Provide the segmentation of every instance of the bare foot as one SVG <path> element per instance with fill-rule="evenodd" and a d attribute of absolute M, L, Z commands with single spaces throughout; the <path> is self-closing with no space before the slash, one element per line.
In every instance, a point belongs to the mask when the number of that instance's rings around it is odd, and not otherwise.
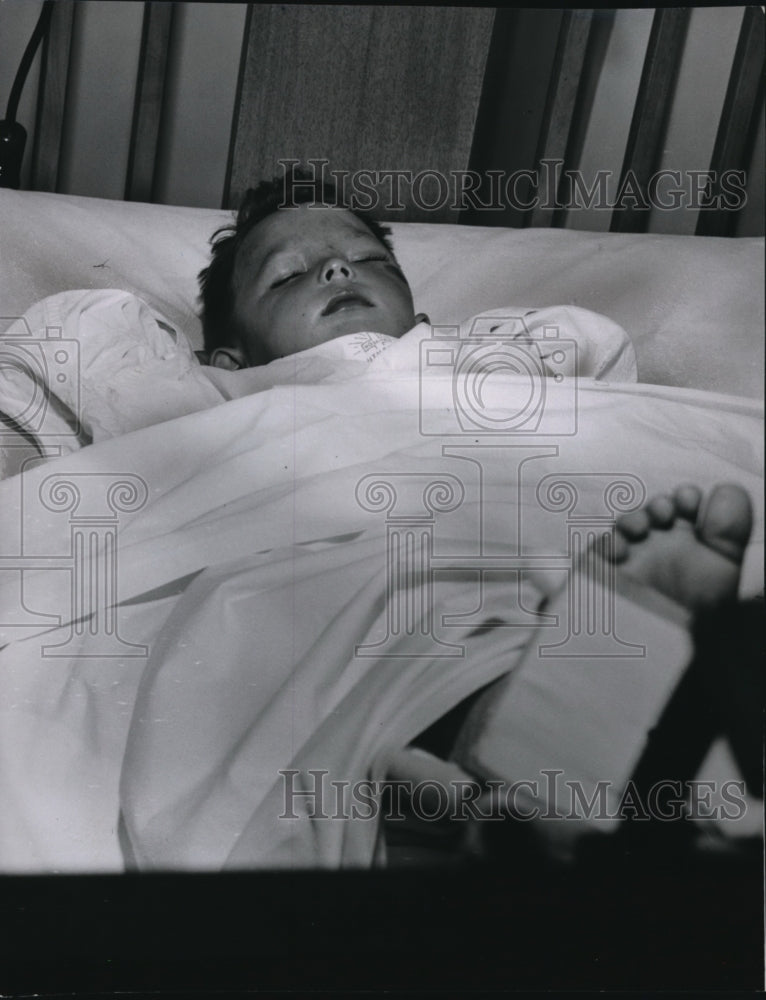
<path fill-rule="evenodd" d="M 694 612 L 704 611 L 737 597 L 742 560 L 752 527 L 752 508 L 747 492 L 732 483 L 715 486 L 706 499 L 697 485 L 679 486 L 671 496 L 658 496 L 642 508 L 618 519 L 614 539 L 614 559 L 629 576 L 658 590 L 667 597 Z"/>

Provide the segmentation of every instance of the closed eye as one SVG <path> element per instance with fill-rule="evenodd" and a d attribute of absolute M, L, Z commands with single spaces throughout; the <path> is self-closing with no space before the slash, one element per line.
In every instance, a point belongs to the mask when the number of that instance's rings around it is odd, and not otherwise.
<path fill-rule="evenodd" d="M 371 261 L 379 261 L 387 265 L 388 269 L 406 284 L 407 282 L 405 277 L 399 266 L 388 256 L 383 254 L 372 254 L 358 259 L 355 263 L 359 263 Z"/>
<path fill-rule="evenodd" d="M 270 289 L 274 289 L 283 285 L 300 275 L 303 272 L 292 272 L 273 281 L 270 285 Z"/>

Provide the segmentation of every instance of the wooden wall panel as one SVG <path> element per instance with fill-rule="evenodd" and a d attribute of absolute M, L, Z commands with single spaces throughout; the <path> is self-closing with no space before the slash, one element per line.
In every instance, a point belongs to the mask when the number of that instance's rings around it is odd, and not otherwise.
<path fill-rule="evenodd" d="M 252 5 L 241 82 L 241 100 L 234 135 L 226 200 L 235 205 L 246 188 L 262 178 L 278 175 L 280 159 L 329 159 L 331 168 L 347 170 L 432 170 L 446 173 L 467 168 L 494 14 L 492 9 L 376 6 Z M 433 212 L 417 210 L 403 190 L 409 217 L 432 221 L 454 221 L 458 212 L 448 204 Z M 381 211 L 381 217 L 402 218 L 402 213 Z M 427 197 L 437 199 L 430 188 Z"/>

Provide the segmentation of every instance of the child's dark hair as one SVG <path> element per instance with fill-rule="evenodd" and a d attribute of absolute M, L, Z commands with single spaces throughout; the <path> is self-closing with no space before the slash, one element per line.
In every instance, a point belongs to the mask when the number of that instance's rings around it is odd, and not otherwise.
<path fill-rule="evenodd" d="M 347 208 L 340 199 L 335 185 L 303 169 L 291 167 L 283 176 L 260 182 L 256 187 L 247 190 L 240 205 L 235 222 L 218 229 L 211 239 L 212 253 L 210 264 L 199 273 L 201 312 L 205 351 L 209 353 L 220 347 L 233 347 L 239 340 L 233 313 L 235 297 L 233 278 L 238 250 L 252 229 L 265 218 L 281 209 L 304 204 L 311 204 Z M 393 256 L 389 227 L 380 224 L 366 214 L 353 208 L 347 209 L 365 223 L 372 233 Z"/>

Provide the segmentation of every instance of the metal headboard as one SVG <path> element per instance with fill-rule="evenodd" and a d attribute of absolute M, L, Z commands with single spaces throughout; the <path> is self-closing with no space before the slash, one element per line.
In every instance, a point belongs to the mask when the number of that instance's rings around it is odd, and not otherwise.
<path fill-rule="evenodd" d="M 278 159 L 319 155 L 343 169 L 410 167 L 414 169 L 536 171 L 543 160 L 561 161 L 562 173 L 555 199 L 566 205 L 567 171 L 576 171 L 614 11 L 356 6 L 250 5 L 244 33 L 223 203 L 232 206 L 255 177 L 271 174 Z M 659 8 L 654 14 L 623 162 L 621 184 L 630 173 L 643 194 L 660 162 L 691 10 Z M 125 193 L 126 200 L 155 200 L 163 114 L 167 114 L 167 70 L 177 4 L 146 2 L 144 14 Z M 763 116 L 764 15 L 761 7 L 745 8 L 709 168 L 718 179 L 724 171 L 748 170 L 759 119 Z M 32 159 L 31 186 L 38 190 L 58 190 L 76 3 L 62 0 L 56 4 L 44 50 Z M 519 226 L 562 226 L 568 213 L 555 205 L 505 206 L 493 212 L 457 211 L 448 205 L 425 216 L 412 209 L 395 217 Z M 698 213 L 698 235 L 734 235 L 738 214 L 725 205 Z M 629 203 L 613 210 L 609 229 L 622 232 L 646 231 L 650 212 Z M 721 194 L 714 184 L 708 194 Z M 305 114 L 303 102 L 315 110 Z"/>

